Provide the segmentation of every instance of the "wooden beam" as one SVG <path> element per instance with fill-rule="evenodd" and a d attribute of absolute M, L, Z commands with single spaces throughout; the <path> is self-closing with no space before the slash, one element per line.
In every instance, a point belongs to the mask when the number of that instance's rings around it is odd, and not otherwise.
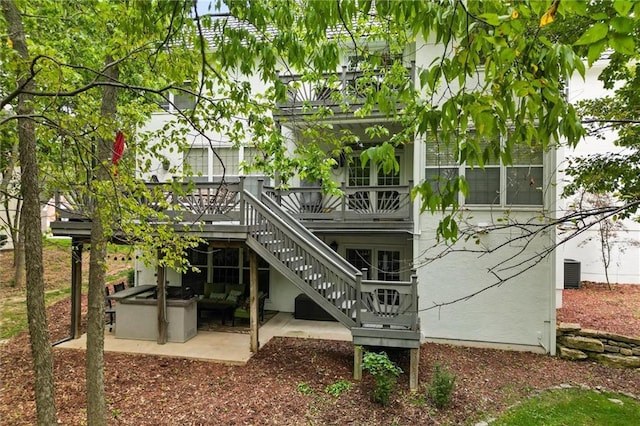
<path fill-rule="evenodd" d="M 250 307 L 249 305 L 250 313 L 250 351 L 255 354 L 259 349 L 259 321 L 258 302 L 259 304 L 258 295 L 258 258 L 256 253 L 252 250 L 250 250 Z"/>
<path fill-rule="evenodd" d="M 419 387 L 419 368 L 420 348 L 411 348 L 410 351 L 410 370 L 409 385 L 411 391 L 418 391 Z"/>
<path fill-rule="evenodd" d="M 165 344 L 168 340 L 168 324 L 166 318 L 166 311 L 165 272 L 165 268 L 159 264 L 163 256 L 162 251 L 158 250 L 157 282 L 157 321 L 158 329 L 157 344 Z"/>
<path fill-rule="evenodd" d="M 240 249 L 245 247 L 245 245 L 244 241 L 211 241 L 209 244 L 211 248 L 240 248 Z"/>
<path fill-rule="evenodd" d="M 72 240 L 71 281 L 71 336 L 74 340 L 80 338 L 81 334 L 81 319 L 82 277 L 82 263 L 83 243 L 75 239 Z"/>
<path fill-rule="evenodd" d="M 362 373 L 363 351 L 363 347 L 359 345 L 354 345 L 354 372 L 353 374 L 354 380 L 359 381 L 362 379 Z"/>

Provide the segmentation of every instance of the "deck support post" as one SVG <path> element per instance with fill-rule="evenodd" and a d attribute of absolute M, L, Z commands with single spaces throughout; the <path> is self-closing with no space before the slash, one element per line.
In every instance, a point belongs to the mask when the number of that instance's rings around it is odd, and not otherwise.
<path fill-rule="evenodd" d="M 255 251 L 251 250 L 250 253 L 250 298 L 249 314 L 250 320 L 250 351 L 253 353 L 257 353 L 259 349 L 259 332 L 258 291 L 258 259 Z"/>
<path fill-rule="evenodd" d="M 363 347 L 359 345 L 354 345 L 354 367 L 353 378 L 358 381 L 362 379 L 362 373 L 363 351 Z"/>
<path fill-rule="evenodd" d="M 163 255 L 159 248 L 158 253 L 157 280 L 157 324 L 158 328 L 157 343 L 160 344 L 166 344 L 168 340 L 168 325 L 166 313 L 167 313 L 166 306 L 166 294 L 165 290 L 166 286 L 165 268 L 159 263 L 163 256 Z"/>
<path fill-rule="evenodd" d="M 81 334 L 81 308 L 82 286 L 82 265 L 83 243 L 75 239 L 72 240 L 71 273 L 71 336 L 74 340 L 80 338 Z"/>
<path fill-rule="evenodd" d="M 417 391 L 419 387 L 419 367 L 420 347 L 410 349 L 410 369 L 409 386 L 411 391 Z"/>

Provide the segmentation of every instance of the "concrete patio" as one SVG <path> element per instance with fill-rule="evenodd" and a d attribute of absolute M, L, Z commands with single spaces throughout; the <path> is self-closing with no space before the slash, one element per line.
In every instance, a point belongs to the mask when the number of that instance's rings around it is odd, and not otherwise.
<path fill-rule="evenodd" d="M 186 358 L 241 365 L 249 361 L 253 354 L 249 351 L 250 343 L 250 335 L 245 333 L 198 331 L 196 336 L 184 343 L 168 343 L 160 345 L 153 341 L 122 339 L 116 338 L 113 332 L 105 331 L 104 352 L 131 353 Z M 275 336 L 350 341 L 352 337 L 349 329 L 337 322 L 329 321 L 311 321 L 294 319 L 292 313 L 279 313 L 259 327 L 259 342 L 261 348 Z M 86 333 L 80 338 L 59 344 L 56 348 L 86 350 Z"/>

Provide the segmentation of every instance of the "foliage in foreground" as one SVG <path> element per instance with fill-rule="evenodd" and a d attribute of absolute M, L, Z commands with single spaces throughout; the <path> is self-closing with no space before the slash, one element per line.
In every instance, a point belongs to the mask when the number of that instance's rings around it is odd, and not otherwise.
<path fill-rule="evenodd" d="M 543 424 L 549 426 L 570 424 L 576 426 L 585 425 L 636 425 L 640 416 L 640 401 L 622 395 L 585 389 L 574 388 L 548 391 L 517 406 L 498 419 L 493 425 L 520 425 Z"/>
<path fill-rule="evenodd" d="M 375 386 L 371 400 L 382 405 L 387 405 L 397 379 L 402 370 L 391 361 L 385 352 L 376 353 L 372 352 L 367 352 L 363 358 L 363 369 L 369 372 L 374 378 L 375 382 Z"/>
<path fill-rule="evenodd" d="M 444 408 L 449 403 L 455 387 L 456 375 L 450 372 L 439 364 L 435 363 L 434 369 L 431 381 L 427 389 L 427 394 L 438 408 Z"/>

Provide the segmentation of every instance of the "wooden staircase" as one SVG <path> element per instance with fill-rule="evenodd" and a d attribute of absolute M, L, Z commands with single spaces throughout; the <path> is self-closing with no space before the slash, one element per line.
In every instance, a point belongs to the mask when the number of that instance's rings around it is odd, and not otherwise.
<path fill-rule="evenodd" d="M 362 273 L 335 252 L 268 196 L 262 193 L 259 198 L 245 191 L 242 198 L 245 224 L 248 230 L 247 245 L 263 258 L 333 317 L 351 330 L 355 345 L 409 348 L 418 348 L 420 341 L 418 313 L 417 280 L 415 276 L 408 282 L 362 280 Z"/>

